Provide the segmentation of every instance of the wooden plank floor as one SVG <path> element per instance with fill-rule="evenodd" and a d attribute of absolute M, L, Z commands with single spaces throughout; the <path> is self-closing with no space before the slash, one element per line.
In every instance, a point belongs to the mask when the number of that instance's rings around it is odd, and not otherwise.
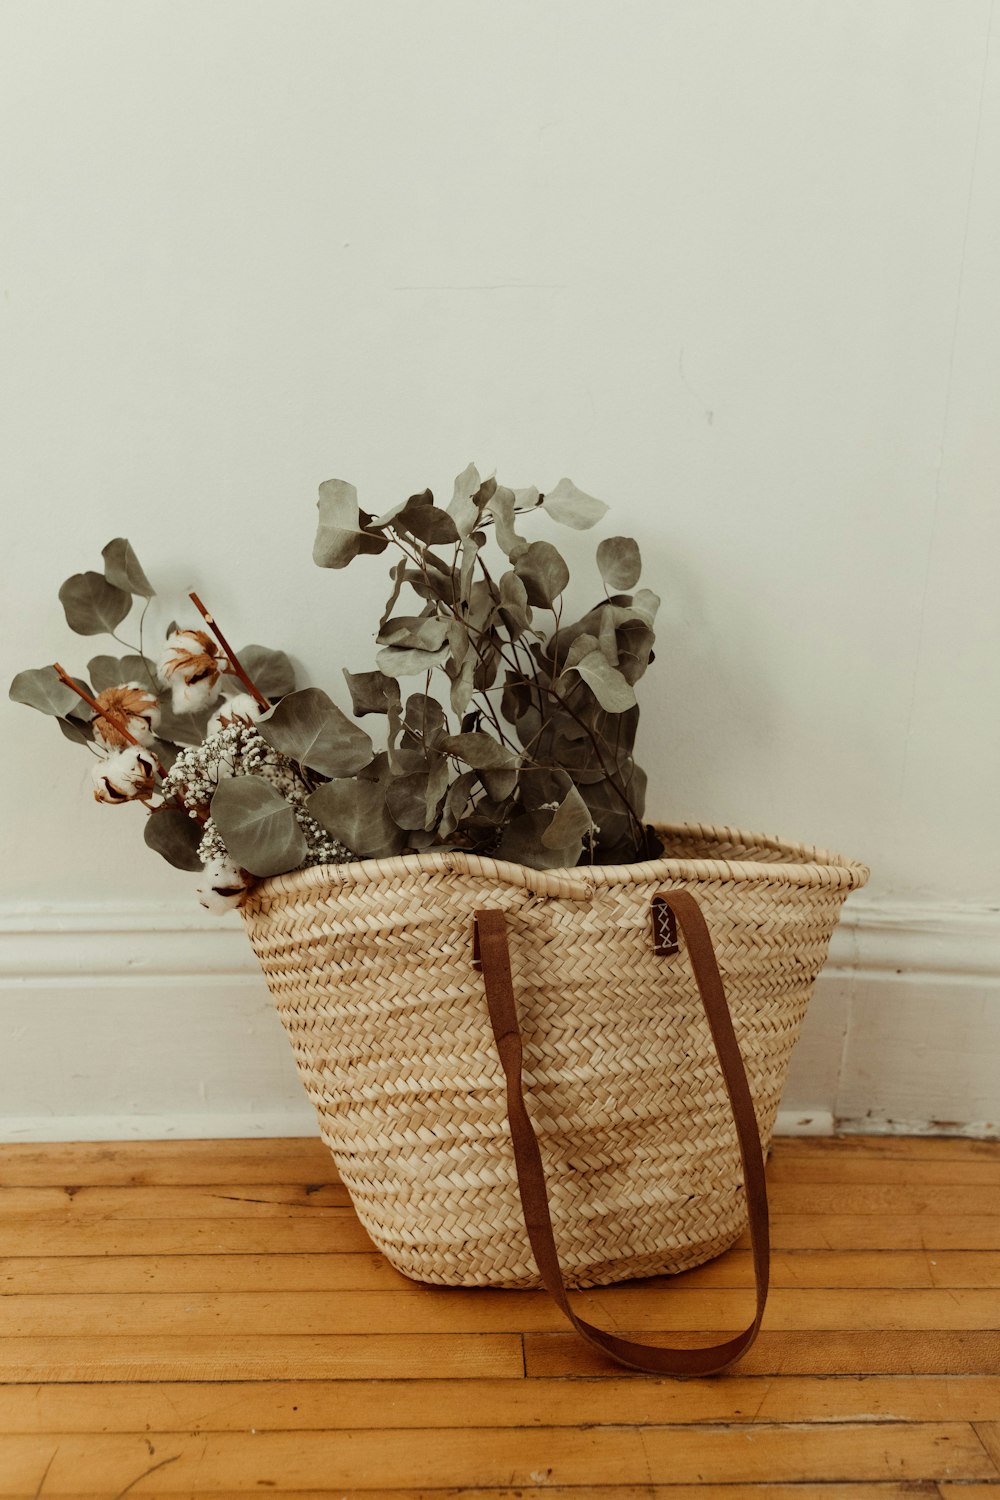
<path fill-rule="evenodd" d="M 585 1500 L 777 1500 L 935 1497 L 1000 1500 L 1000 1142 L 857 1138 L 779 1140 L 769 1165 L 775 1249 L 771 1300 L 760 1341 L 734 1376 L 683 1383 L 626 1374 L 577 1341 L 543 1294 L 423 1288 L 394 1273 L 366 1240 L 324 1147 L 312 1140 L 0 1146 L 0 1498 L 118 1500 L 125 1496 L 395 1500 Z M 751 1303 L 749 1252 L 744 1246 L 688 1275 L 576 1294 L 582 1315 L 626 1333 L 716 1337 L 747 1322 Z"/>

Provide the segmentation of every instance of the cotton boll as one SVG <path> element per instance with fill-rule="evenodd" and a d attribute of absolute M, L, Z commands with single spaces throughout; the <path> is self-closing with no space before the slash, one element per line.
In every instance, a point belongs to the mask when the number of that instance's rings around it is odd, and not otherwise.
<path fill-rule="evenodd" d="M 221 914 L 239 907 L 252 882 L 249 877 L 229 860 L 219 857 L 209 861 L 204 867 L 197 891 L 200 904 L 213 914 Z"/>
<path fill-rule="evenodd" d="M 176 630 L 169 637 L 156 669 L 160 682 L 171 689 L 174 713 L 198 711 L 212 704 L 219 695 L 219 684 L 224 665 L 215 642 L 209 635 L 199 630 Z"/>
<path fill-rule="evenodd" d="M 250 725 L 256 723 L 264 711 L 250 694 L 243 693 L 233 696 L 217 709 L 208 722 L 205 738 L 210 738 L 235 723 Z"/>
<path fill-rule="evenodd" d="M 106 804 L 115 805 L 150 796 L 154 790 L 156 763 L 152 753 L 142 747 L 128 746 L 123 750 L 110 754 L 95 765 L 92 772 L 95 800 Z"/>
<path fill-rule="evenodd" d="M 194 681 L 176 680 L 171 684 L 172 707 L 175 714 L 199 712 L 214 703 L 220 695 L 218 680 L 206 677 Z"/>
<path fill-rule="evenodd" d="M 156 697 L 139 683 L 133 682 L 103 690 L 95 700 L 102 712 L 92 719 L 95 741 L 113 750 L 121 750 L 136 740 L 141 745 L 151 745 L 160 721 L 160 707 Z"/>

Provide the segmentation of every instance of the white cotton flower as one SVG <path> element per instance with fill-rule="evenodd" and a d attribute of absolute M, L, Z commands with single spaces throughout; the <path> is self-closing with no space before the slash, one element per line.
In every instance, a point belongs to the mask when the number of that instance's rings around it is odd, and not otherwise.
<path fill-rule="evenodd" d="M 200 904 L 213 914 L 220 914 L 239 907 L 252 882 L 251 878 L 228 859 L 217 857 L 205 863 L 197 890 Z"/>
<path fill-rule="evenodd" d="M 157 665 L 157 675 L 162 684 L 171 689 L 174 713 L 195 712 L 215 702 L 220 692 L 220 681 L 224 666 L 214 639 L 203 631 L 186 629 L 174 631 L 168 638 L 163 653 Z"/>
<path fill-rule="evenodd" d="M 235 695 L 223 703 L 209 719 L 206 729 L 206 739 L 211 738 L 221 730 L 237 723 L 248 726 L 257 722 L 264 711 L 249 693 Z"/>
<path fill-rule="evenodd" d="M 97 801 L 114 805 L 150 796 L 154 790 L 156 765 L 155 758 L 149 750 L 138 746 L 127 746 L 123 750 L 111 753 L 93 767 L 94 796 Z"/>
<path fill-rule="evenodd" d="M 198 712 L 208 707 L 217 700 L 219 693 L 218 685 L 207 677 L 190 683 L 180 679 L 174 681 L 171 687 L 172 707 L 175 714 Z"/>
<path fill-rule="evenodd" d="M 101 744 L 113 750 L 121 750 L 136 740 L 140 745 L 151 745 L 160 721 L 160 707 L 155 695 L 139 683 L 131 682 L 106 689 L 96 696 L 96 702 L 102 712 L 96 715 L 92 722 L 95 739 Z"/>

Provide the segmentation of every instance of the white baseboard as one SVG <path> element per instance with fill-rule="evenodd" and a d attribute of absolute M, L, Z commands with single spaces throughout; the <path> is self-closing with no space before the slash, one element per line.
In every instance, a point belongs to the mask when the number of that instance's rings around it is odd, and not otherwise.
<path fill-rule="evenodd" d="M 298 1082 L 291 1054 L 238 918 L 213 920 L 191 907 L 123 906 L 10 906 L 0 909 L 0 1022 L 6 1042 L 0 1061 L 0 1140 L 200 1138 L 315 1135 L 315 1118 Z M 1000 910 L 871 900 L 849 900 L 796 1050 L 776 1127 L 780 1134 L 829 1134 L 835 1131 L 996 1136 L 1000 1127 Z"/>

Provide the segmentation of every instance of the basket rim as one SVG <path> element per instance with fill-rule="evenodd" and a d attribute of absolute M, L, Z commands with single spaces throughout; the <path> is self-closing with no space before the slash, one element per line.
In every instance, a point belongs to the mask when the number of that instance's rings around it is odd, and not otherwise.
<path fill-rule="evenodd" d="M 247 912 L 272 898 L 302 894 L 320 887 L 363 885 L 389 879 L 446 873 L 476 877 L 552 898 L 589 900 L 597 887 L 643 882 L 716 881 L 747 883 L 768 882 L 801 887 L 824 887 L 849 891 L 864 887 L 871 873 L 866 865 L 822 848 L 721 825 L 693 823 L 655 824 L 657 833 L 766 849 L 785 855 L 785 860 L 744 860 L 672 857 L 621 865 L 598 865 L 549 870 L 538 870 L 511 862 L 459 851 L 433 851 L 315 866 L 265 878 L 252 888 L 243 905 Z"/>

